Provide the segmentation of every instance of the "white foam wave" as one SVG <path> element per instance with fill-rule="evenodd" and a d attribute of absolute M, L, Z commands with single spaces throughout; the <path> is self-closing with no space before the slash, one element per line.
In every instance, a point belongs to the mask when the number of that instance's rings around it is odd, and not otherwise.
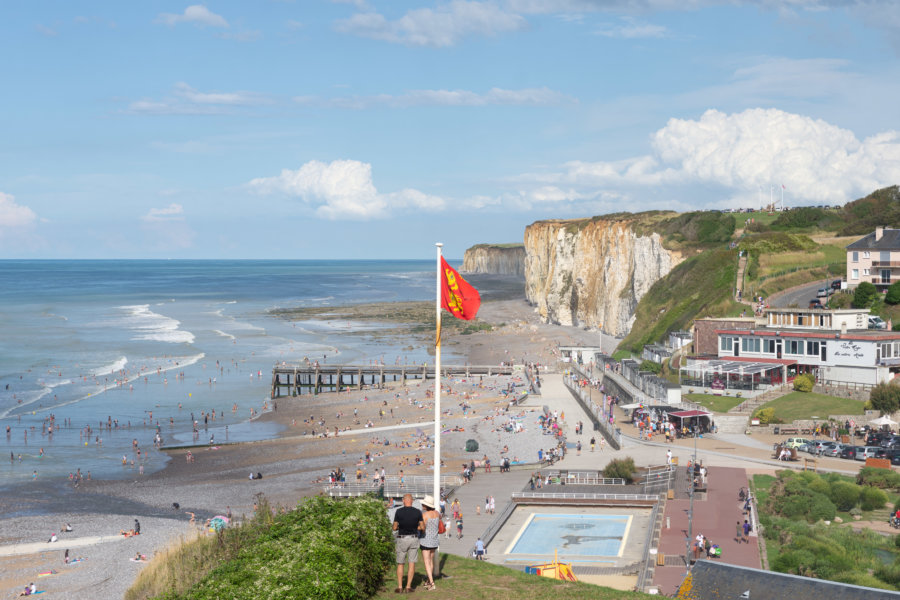
<path fill-rule="evenodd" d="M 128 362 L 128 358 L 123 356 L 112 363 L 92 370 L 91 373 L 94 376 L 100 376 L 117 373 L 123 370 Z"/>
<path fill-rule="evenodd" d="M 124 324 L 131 329 L 140 332 L 132 339 L 156 341 L 171 343 L 193 343 L 195 338 L 191 332 L 179 329 L 180 321 L 151 311 L 148 304 L 118 307 L 128 313 Z"/>
<path fill-rule="evenodd" d="M 229 339 L 234 340 L 235 336 L 217 329 L 216 329 L 212 331 L 220 336 L 225 337 Z"/>

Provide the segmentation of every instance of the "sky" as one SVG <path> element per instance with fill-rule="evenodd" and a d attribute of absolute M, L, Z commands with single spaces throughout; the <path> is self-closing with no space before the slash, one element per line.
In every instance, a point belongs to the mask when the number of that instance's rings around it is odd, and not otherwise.
<path fill-rule="evenodd" d="M 0 258 L 432 258 L 435 242 L 443 242 L 445 255 L 458 258 L 472 244 L 521 242 L 525 227 L 537 220 L 587 217 L 623 211 L 718 209 L 757 206 L 773 197 L 789 206 L 841 204 L 900 181 L 900 14 L 891 0 L 440 0 L 307 0 L 98 2 L 6 0 L 0 11 Z"/>

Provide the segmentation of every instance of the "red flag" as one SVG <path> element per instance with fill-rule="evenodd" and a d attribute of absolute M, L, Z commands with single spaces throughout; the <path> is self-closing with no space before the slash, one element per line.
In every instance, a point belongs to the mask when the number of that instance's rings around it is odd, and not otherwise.
<path fill-rule="evenodd" d="M 454 317 L 465 320 L 474 320 L 480 305 L 480 296 L 477 290 L 467 282 L 441 257 L 441 304 L 444 309 L 451 313 Z"/>

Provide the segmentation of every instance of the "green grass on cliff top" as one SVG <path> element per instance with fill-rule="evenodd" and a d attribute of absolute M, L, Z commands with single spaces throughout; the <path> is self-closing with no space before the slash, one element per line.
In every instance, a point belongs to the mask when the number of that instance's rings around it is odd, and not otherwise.
<path fill-rule="evenodd" d="M 828 415 L 864 414 L 864 402 L 856 400 L 809 392 L 803 392 L 795 391 L 760 406 L 755 412 L 765 408 L 775 408 L 774 418 L 779 422 L 789 423 L 799 419 L 809 419 L 816 417 L 821 420 L 827 419 Z"/>
<path fill-rule="evenodd" d="M 661 339 L 670 331 L 686 329 L 695 318 L 710 315 L 717 316 L 730 309 L 732 303 L 731 296 L 737 270 L 737 250 L 718 249 L 708 251 L 688 259 L 678 265 L 665 277 L 657 281 L 639 303 L 636 310 L 636 319 L 631 331 L 620 344 L 620 348 L 640 352 L 644 345 Z"/>
<path fill-rule="evenodd" d="M 575 583 L 560 581 L 529 574 L 502 566 L 441 553 L 442 573 L 451 577 L 436 580 L 436 597 L 458 600 L 559 600 L 563 598 L 582 600 L 634 600 L 660 597 L 642 593 L 616 590 L 580 582 Z M 396 571 L 391 568 L 385 579 L 385 586 L 371 600 L 392 600 L 399 597 L 394 591 L 396 584 Z M 422 587 L 425 571 L 420 554 L 414 581 L 414 594 L 430 595 Z"/>

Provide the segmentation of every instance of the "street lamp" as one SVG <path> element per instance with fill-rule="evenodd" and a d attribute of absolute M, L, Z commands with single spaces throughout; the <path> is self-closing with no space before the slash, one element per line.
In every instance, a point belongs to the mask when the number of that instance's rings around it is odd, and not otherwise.
<path fill-rule="evenodd" d="M 686 550 L 687 554 L 686 559 L 686 563 L 688 570 L 690 570 L 691 544 L 693 540 L 692 529 L 693 514 L 694 494 L 694 485 L 693 472 L 696 467 L 697 461 L 697 427 L 695 423 L 692 428 L 694 439 L 694 451 L 691 469 L 688 475 L 689 483 L 689 492 L 690 502 L 688 514 L 689 520 L 688 527 L 687 546 Z"/>

